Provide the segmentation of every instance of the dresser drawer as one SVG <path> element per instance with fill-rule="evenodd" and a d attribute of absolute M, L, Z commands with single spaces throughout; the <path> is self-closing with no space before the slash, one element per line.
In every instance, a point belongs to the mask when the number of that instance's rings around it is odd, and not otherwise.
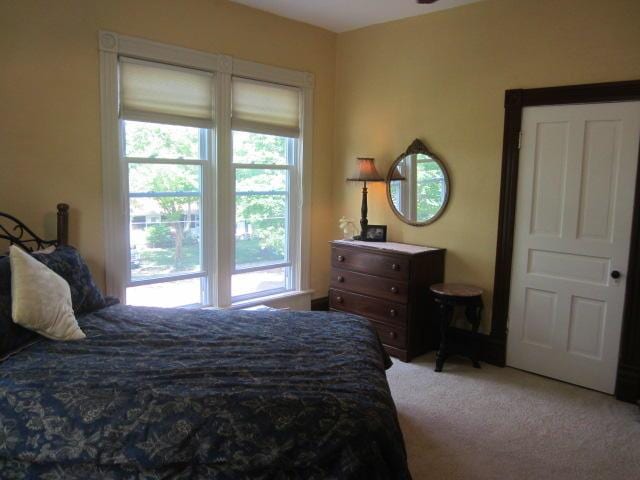
<path fill-rule="evenodd" d="M 409 258 L 399 255 L 396 256 L 378 253 L 369 252 L 348 248 L 332 247 L 332 265 L 338 268 L 356 271 L 401 280 L 408 280 L 409 276 L 409 268 L 410 262 Z"/>
<path fill-rule="evenodd" d="M 406 331 L 404 328 L 400 328 L 394 325 L 389 325 L 371 321 L 371 323 L 375 328 L 383 344 L 390 345 L 402 349 L 406 349 Z"/>
<path fill-rule="evenodd" d="M 408 284 L 402 281 L 345 270 L 337 268 L 333 268 L 331 272 L 331 287 L 389 300 L 400 303 L 406 303 L 408 299 Z"/>
<path fill-rule="evenodd" d="M 337 310 L 341 310 L 364 316 L 373 320 L 404 327 L 406 326 L 407 318 L 407 310 L 405 305 L 393 303 L 388 301 L 354 293 L 336 289 L 330 289 L 329 296 L 330 308 Z"/>

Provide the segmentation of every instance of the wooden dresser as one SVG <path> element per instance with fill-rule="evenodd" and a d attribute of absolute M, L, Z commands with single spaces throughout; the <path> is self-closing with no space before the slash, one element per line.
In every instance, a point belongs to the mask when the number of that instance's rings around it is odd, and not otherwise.
<path fill-rule="evenodd" d="M 370 318 L 389 354 L 402 360 L 407 361 L 437 346 L 437 324 L 434 320 L 435 305 L 429 291 L 430 285 L 443 282 L 445 253 L 444 249 L 388 242 L 337 241 L 331 242 L 332 262 L 329 301 L 330 309 L 353 313 Z"/>

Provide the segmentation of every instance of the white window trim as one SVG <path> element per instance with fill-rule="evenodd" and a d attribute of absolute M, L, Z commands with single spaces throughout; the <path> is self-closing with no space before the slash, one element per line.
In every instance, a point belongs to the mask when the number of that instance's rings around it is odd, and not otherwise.
<path fill-rule="evenodd" d="M 203 261 L 215 288 L 208 287 L 208 304 L 223 307 L 231 306 L 231 284 L 233 240 L 234 212 L 233 202 L 214 202 L 214 198 L 231 198 L 232 191 L 231 144 L 231 76 L 237 76 L 301 88 L 301 135 L 299 141 L 299 178 L 292 178 L 301 193 L 297 202 L 291 202 L 291 208 L 297 208 L 300 225 L 291 225 L 294 236 L 291 254 L 293 285 L 292 297 L 306 295 L 309 304 L 312 292 L 309 288 L 311 174 L 314 77 L 311 73 L 281 68 L 239 59 L 229 56 L 198 51 L 105 31 L 99 31 L 102 143 L 104 235 L 105 242 L 106 294 L 124 299 L 128 273 L 127 262 L 129 258 L 126 221 L 127 193 L 124 189 L 126 172 L 120 159 L 120 130 L 118 114 L 118 57 L 122 56 L 204 70 L 215 74 L 215 129 L 228 135 L 213 134 L 214 143 L 211 147 L 213 156 L 209 169 L 204 167 L 204 176 L 214 188 L 214 195 L 204 195 L 202 208 L 210 222 L 217 226 L 215 235 L 206 235 L 203 246 Z M 251 303 L 260 302 L 261 298 L 252 298 Z M 220 283 L 218 276 L 230 280 Z"/>

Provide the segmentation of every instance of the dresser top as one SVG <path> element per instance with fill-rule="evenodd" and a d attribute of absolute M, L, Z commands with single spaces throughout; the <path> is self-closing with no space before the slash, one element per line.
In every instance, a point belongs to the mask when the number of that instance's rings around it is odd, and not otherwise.
<path fill-rule="evenodd" d="M 442 250 L 441 248 L 421 246 L 403 243 L 391 242 L 374 242 L 354 240 L 335 240 L 330 243 L 341 246 L 347 246 L 362 247 L 408 254 L 412 255 L 437 250 Z"/>

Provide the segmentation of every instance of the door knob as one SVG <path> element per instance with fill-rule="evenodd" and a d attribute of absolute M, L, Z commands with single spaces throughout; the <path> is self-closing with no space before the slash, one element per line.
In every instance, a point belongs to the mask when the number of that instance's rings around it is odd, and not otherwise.
<path fill-rule="evenodd" d="M 611 278 L 615 279 L 619 279 L 621 277 L 621 273 L 619 271 L 615 270 L 613 270 L 610 275 L 611 275 Z"/>

